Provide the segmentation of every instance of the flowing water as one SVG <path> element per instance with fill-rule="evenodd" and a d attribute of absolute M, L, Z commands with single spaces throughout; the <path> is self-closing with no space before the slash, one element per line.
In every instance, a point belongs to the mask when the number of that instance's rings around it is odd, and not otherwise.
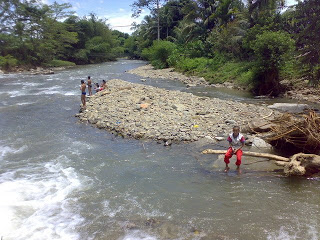
<path fill-rule="evenodd" d="M 243 166 L 241 174 L 237 174 L 234 165 L 228 174 L 222 173 L 223 161 L 215 156 L 202 156 L 198 153 L 203 149 L 195 144 L 178 144 L 168 147 L 148 141 L 141 141 L 121 138 L 78 121 L 74 116 L 78 112 L 80 103 L 79 81 L 90 74 L 94 81 L 117 78 L 133 82 L 140 83 L 140 77 L 125 73 L 130 69 L 143 65 L 141 61 L 121 60 L 117 62 L 77 67 L 46 76 L 16 74 L 0 75 L 0 208 L 0 236 L 2 240 L 83 239 L 119 240 L 190 239 L 319 239 L 320 227 L 320 179 L 286 178 L 268 162 Z M 221 92 L 204 88 L 187 89 L 184 85 L 178 82 L 156 79 L 147 79 L 144 84 L 240 101 L 252 101 L 250 97 L 240 92 L 236 93 Z"/>

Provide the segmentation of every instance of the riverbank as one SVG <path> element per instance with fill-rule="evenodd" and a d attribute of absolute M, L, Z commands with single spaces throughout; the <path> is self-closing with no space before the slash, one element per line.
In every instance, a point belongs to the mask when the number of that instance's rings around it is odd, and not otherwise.
<path fill-rule="evenodd" d="M 90 123 L 99 128 L 114 132 L 125 137 L 129 137 L 137 139 L 151 139 L 157 141 L 189 142 L 207 138 L 212 139 L 218 136 L 225 136 L 231 132 L 234 125 L 238 125 L 243 126 L 257 118 L 262 118 L 270 115 L 273 111 L 266 107 L 205 97 L 199 97 L 192 94 L 178 91 L 171 91 L 159 88 L 137 84 L 130 83 L 122 80 L 114 79 L 107 82 L 109 88 L 88 98 L 87 108 L 77 115 L 81 121 Z"/>
<path fill-rule="evenodd" d="M 36 67 L 32 68 L 24 67 L 18 67 L 14 68 L 9 71 L 0 70 L 0 74 L 4 74 L 17 73 L 21 74 L 38 75 L 50 75 L 55 73 L 55 71 L 60 71 L 74 66 L 62 66 L 60 67 Z"/>
<path fill-rule="evenodd" d="M 209 84 L 203 77 L 191 76 L 187 76 L 181 73 L 177 72 L 172 68 L 160 69 L 156 69 L 150 64 L 143 66 L 131 70 L 127 72 L 138 75 L 145 78 L 157 78 L 175 80 L 180 81 L 187 85 L 191 87 L 200 85 L 216 87 L 223 87 L 233 89 L 238 89 L 245 90 L 244 86 L 239 86 L 231 82 L 226 82 L 219 84 Z M 286 83 L 288 91 L 282 95 L 287 98 L 294 99 L 300 101 L 307 101 L 315 103 L 320 103 L 320 89 L 308 87 L 306 82 L 301 83 L 294 85 Z"/>
<path fill-rule="evenodd" d="M 203 77 L 191 76 L 187 76 L 181 73 L 174 71 L 174 68 L 156 69 L 155 70 L 151 64 L 148 64 L 134 69 L 132 69 L 127 72 L 133 74 L 146 78 L 154 78 L 167 79 L 180 81 L 189 86 L 193 86 L 202 85 L 208 86 L 209 84 Z"/>

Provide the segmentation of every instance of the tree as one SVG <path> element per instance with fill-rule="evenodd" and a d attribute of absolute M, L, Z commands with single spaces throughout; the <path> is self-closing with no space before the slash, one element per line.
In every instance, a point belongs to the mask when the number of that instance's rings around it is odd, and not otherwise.
<path fill-rule="evenodd" d="M 256 78 L 255 76 L 256 84 L 255 93 L 259 95 L 268 95 L 277 96 L 281 93 L 282 89 L 279 80 L 279 74 L 280 68 L 283 64 L 288 53 L 293 50 L 294 42 L 290 37 L 288 33 L 279 31 L 277 32 L 266 31 L 261 34 L 259 34 L 254 42 L 252 42 L 252 49 L 254 50 L 256 62 Z"/>
<path fill-rule="evenodd" d="M 157 19 L 157 39 L 160 40 L 160 17 L 159 13 L 161 0 L 138 0 L 134 2 L 132 6 L 134 12 L 133 15 L 134 17 L 138 17 L 141 13 L 142 10 L 140 9 L 146 7 L 151 10 L 155 9 L 154 6 L 155 5 L 156 5 Z M 163 2 L 166 2 L 168 0 L 163 0 Z"/>
<path fill-rule="evenodd" d="M 280 13 L 281 9 L 283 9 L 283 8 L 285 4 L 285 0 L 248 0 L 247 3 L 248 13 L 248 17 L 250 25 L 250 27 L 253 27 L 257 22 L 262 20 L 267 17 L 271 16 L 275 13 Z"/>
<path fill-rule="evenodd" d="M 318 0 L 306 0 L 302 2 L 299 2 L 296 8 L 294 15 L 293 22 L 293 29 L 296 34 L 297 44 L 297 49 L 300 54 L 299 56 L 301 61 L 306 67 L 306 74 L 309 78 L 312 85 L 318 85 L 320 81 L 320 33 L 320 5 Z"/>

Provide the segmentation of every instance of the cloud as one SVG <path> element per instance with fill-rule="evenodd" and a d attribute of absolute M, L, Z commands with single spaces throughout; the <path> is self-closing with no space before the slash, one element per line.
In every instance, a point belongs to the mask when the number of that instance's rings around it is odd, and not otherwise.
<path fill-rule="evenodd" d="M 78 2 L 76 2 L 72 4 L 72 10 L 76 11 L 81 8 L 81 4 Z"/>
<path fill-rule="evenodd" d="M 50 4 L 48 0 L 41 0 L 39 1 L 43 4 L 49 5 Z"/>
<path fill-rule="evenodd" d="M 116 30 L 127 33 L 132 33 L 133 31 L 134 30 L 130 29 L 132 27 L 132 23 L 135 22 L 140 23 L 143 19 L 146 14 L 147 16 L 147 12 L 145 11 L 143 12 L 139 18 L 132 18 L 132 13 L 124 10 L 125 9 L 120 10 L 119 8 L 119 12 L 117 14 L 107 15 L 103 16 L 108 19 L 107 23 L 108 23 L 111 29 Z"/>

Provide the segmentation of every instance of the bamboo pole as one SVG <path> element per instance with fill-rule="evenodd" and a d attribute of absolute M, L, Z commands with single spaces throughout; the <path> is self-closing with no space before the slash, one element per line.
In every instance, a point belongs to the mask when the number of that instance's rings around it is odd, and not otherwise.
<path fill-rule="evenodd" d="M 256 157 L 267 158 L 273 160 L 280 161 L 289 162 L 289 158 L 282 157 L 277 155 L 265 153 L 261 153 L 253 152 L 243 151 L 243 155 L 246 156 L 252 156 Z M 203 154 L 226 154 L 226 150 L 219 150 L 207 149 L 200 152 Z"/>

